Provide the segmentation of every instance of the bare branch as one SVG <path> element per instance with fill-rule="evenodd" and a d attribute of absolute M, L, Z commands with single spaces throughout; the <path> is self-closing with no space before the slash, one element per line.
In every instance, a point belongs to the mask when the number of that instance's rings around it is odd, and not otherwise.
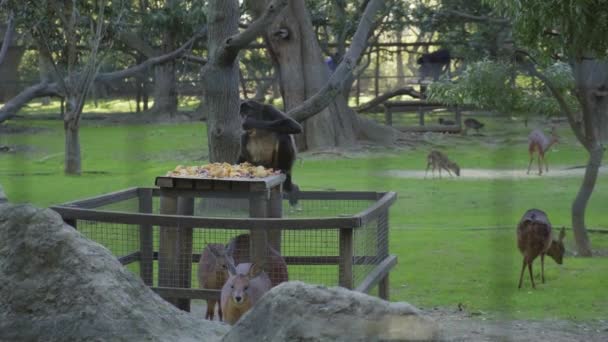
<path fill-rule="evenodd" d="M 229 64 L 235 59 L 241 49 L 245 47 L 259 36 L 274 20 L 287 5 L 289 0 L 274 0 L 269 5 L 266 10 L 258 19 L 253 22 L 243 31 L 226 39 L 223 48 L 218 50 L 218 61 Z"/>
<path fill-rule="evenodd" d="M 178 49 L 164 55 L 150 58 L 143 62 L 137 65 L 127 69 L 119 71 L 99 74 L 95 77 L 95 81 L 99 81 L 106 82 L 134 76 L 139 73 L 143 72 L 150 67 L 154 65 L 164 63 L 180 56 L 198 39 L 206 34 L 206 29 L 198 33 L 179 48 Z"/>
<path fill-rule="evenodd" d="M 2 43 L 2 47 L 0 49 L 0 64 L 1 66 L 7 54 L 9 48 L 11 44 L 12 38 L 14 31 L 15 25 L 14 16 L 13 12 L 10 12 L 8 18 L 7 25 L 3 41 Z"/>
<path fill-rule="evenodd" d="M 352 73 L 361 54 L 365 50 L 370 32 L 375 24 L 374 17 L 385 5 L 385 1 L 381 0 L 371 0 L 367 5 L 353 39 L 350 47 L 342 60 L 330 78 L 326 85 L 310 98 L 288 112 L 287 114 L 296 120 L 301 122 L 313 116 L 328 106 L 338 94 L 342 91 L 344 83 Z"/>
<path fill-rule="evenodd" d="M 405 87 L 390 91 L 379 96 L 367 102 L 354 109 L 358 112 L 366 111 L 377 106 L 381 104 L 387 100 L 393 97 L 403 95 L 409 95 L 415 98 L 421 98 L 421 94 L 417 91 L 416 91 L 411 87 Z"/>

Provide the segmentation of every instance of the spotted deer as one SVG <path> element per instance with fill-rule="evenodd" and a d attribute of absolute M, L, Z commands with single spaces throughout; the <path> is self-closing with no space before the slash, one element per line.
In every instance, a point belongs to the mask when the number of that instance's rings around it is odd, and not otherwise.
<path fill-rule="evenodd" d="M 531 132 L 528 137 L 529 147 L 529 154 L 530 158 L 528 167 L 527 174 L 529 174 L 533 161 L 535 152 L 538 154 L 538 161 L 539 175 L 542 175 L 542 163 L 544 160 L 545 166 L 545 172 L 548 172 L 548 164 L 545 158 L 545 154 L 548 149 L 553 145 L 559 142 L 559 138 L 556 132 L 555 127 L 552 127 L 551 138 L 546 137 L 544 133 L 540 130 L 536 129 Z"/>
<path fill-rule="evenodd" d="M 432 175 L 434 179 L 434 173 L 436 169 L 439 169 L 439 176 L 441 179 L 441 170 L 444 169 L 452 176 L 451 170 L 458 176 L 460 176 L 460 168 L 457 163 L 450 161 L 446 155 L 441 152 L 436 150 L 432 150 L 427 157 L 427 165 L 425 173 L 425 179 L 427 175 L 429 168 L 433 167 L 432 168 Z"/>
<path fill-rule="evenodd" d="M 524 214 L 517 227 L 517 242 L 518 248 L 523 255 L 523 259 L 518 288 L 522 287 L 523 276 L 526 266 L 528 267 L 532 287 L 535 288 L 535 284 L 532 269 L 532 263 L 540 254 L 541 260 L 541 278 L 543 284 L 545 282 L 544 273 L 544 256 L 546 254 L 553 258 L 558 264 L 562 264 L 565 251 L 563 240 L 565 236 L 565 228 L 561 229 L 557 240 L 553 240 L 553 232 L 552 227 L 545 212 L 537 209 L 530 209 Z"/>

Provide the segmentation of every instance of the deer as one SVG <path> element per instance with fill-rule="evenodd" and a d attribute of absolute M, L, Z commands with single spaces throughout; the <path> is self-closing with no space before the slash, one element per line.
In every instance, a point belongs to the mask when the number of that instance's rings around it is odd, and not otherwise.
<path fill-rule="evenodd" d="M 279 252 L 269 245 L 267 245 L 268 252 L 267 261 L 265 265 L 269 274 L 273 287 L 283 282 L 288 281 L 288 270 L 286 262 Z M 234 261 L 237 265 L 242 263 L 251 262 L 250 257 L 250 234 L 241 234 L 232 239 L 228 244 L 227 247 L 231 251 Z"/>
<path fill-rule="evenodd" d="M 436 150 L 432 150 L 427 156 L 427 165 L 425 173 L 425 178 L 427 177 L 428 171 L 432 165 L 432 175 L 434 179 L 435 169 L 439 169 L 439 176 L 441 179 L 441 170 L 444 169 L 449 173 L 451 177 L 453 176 L 451 172 L 452 171 L 458 176 L 460 176 L 460 168 L 457 163 L 450 161 L 446 155 L 441 152 Z"/>
<path fill-rule="evenodd" d="M 548 172 L 548 164 L 545 158 L 545 154 L 548 149 L 555 144 L 559 142 L 559 138 L 556 132 L 555 127 L 552 127 L 551 134 L 551 138 L 547 138 L 544 133 L 540 129 L 536 129 L 531 132 L 528 137 L 528 146 L 530 159 L 527 171 L 527 174 L 529 174 L 533 162 L 535 151 L 538 155 L 538 159 L 539 175 L 542 175 L 542 163 L 544 160 L 545 166 L 545 172 Z"/>
<path fill-rule="evenodd" d="M 230 264 L 234 264 L 234 260 L 232 256 L 233 251 L 221 244 L 208 244 L 203 250 L 199 261 L 198 274 L 199 288 L 220 290 L 225 283 L 229 276 L 228 268 Z M 207 299 L 207 310 L 205 319 L 214 320 L 216 303 L 220 304 L 215 300 Z M 218 312 L 219 320 L 222 321 L 223 315 L 221 305 L 219 305 Z"/>
<path fill-rule="evenodd" d="M 271 281 L 267 274 L 258 265 L 250 263 L 243 263 L 236 267 L 230 263 L 228 269 L 230 276 L 222 288 L 221 293 L 221 307 L 224 313 L 225 322 L 234 325 L 240 318 L 244 314 L 256 304 L 264 294 L 271 289 Z"/>
<path fill-rule="evenodd" d="M 561 229 L 557 240 L 553 240 L 553 232 L 552 227 L 545 212 L 538 209 L 530 209 L 524 214 L 517 227 L 517 242 L 518 248 L 524 257 L 520 274 L 518 289 L 522 287 L 523 276 L 526 266 L 528 267 L 532 287 L 536 289 L 532 269 L 532 263 L 540 254 L 541 260 L 541 279 L 543 284 L 545 283 L 544 270 L 544 258 L 545 254 L 550 256 L 558 264 L 562 265 L 565 250 L 563 241 L 565 236 L 565 228 Z"/>

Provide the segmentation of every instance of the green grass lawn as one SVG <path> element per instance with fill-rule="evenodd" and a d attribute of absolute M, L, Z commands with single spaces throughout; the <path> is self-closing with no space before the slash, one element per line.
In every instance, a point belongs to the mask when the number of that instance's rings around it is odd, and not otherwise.
<path fill-rule="evenodd" d="M 430 145 L 421 145 L 414 149 L 374 149 L 365 153 L 353 153 L 346 156 L 302 154 L 304 161 L 295 165 L 294 178 L 303 190 L 354 190 L 397 191 L 399 198 L 390 211 L 390 251 L 398 256 L 399 264 L 391 274 L 391 299 L 408 301 L 422 307 L 442 306 L 456 308 L 460 302 L 467 310 L 521 318 L 560 318 L 585 320 L 608 316 L 608 251 L 608 234 L 591 234 L 593 249 L 603 252 L 603 256 L 587 259 L 573 257 L 574 247 L 571 229 L 566 232 L 567 257 L 561 267 L 548 258 L 546 265 L 547 283 L 532 291 L 527 279 L 522 290 L 516 288 L 521 262 L 515 239 L 515 226 L 524 211 L 532 207 L 545 209 L 555 226 L 570 226 L 570 205 L 580 185 L 581 177 L 535 177 L 520 180 L 462 179 L 423 180 L 386 177 L 378 174 L 387 170 L 424 170 Z M 9 124 L 41 128 L 32 134 L 0 134 L 0 145 L 17 146 L 18 154 L 0 154 L 0 182 L 13 202 L 31 202 L 41 207 L 135 186 L 152 186 L 155 177 L 180 164 L 203 164 L 207 162 L 205 123 L 110 126 L 84 120 L 81 135 L 83 176 L 63 176 L 63 133 L 61 121 L 33 121 L 17 120 Z M 482 118 L 487 122 L 486 137 L 430 135 L 429 139 L 465 169 L 525 169 L 528 162 L 526 141 L 529 128 L 511 120 Z M 548 154 L 551 170 L 585 165 L 586 155 L 563 123 L 559 129 L 562 143 Z M 601 174 L 587 210 L 586 221 L 590 228 L 608 228 L 608 215 L 604 209 L 608 199 L 608 174 Z M 537 260 L 535 273 L 541 269 Z"/>

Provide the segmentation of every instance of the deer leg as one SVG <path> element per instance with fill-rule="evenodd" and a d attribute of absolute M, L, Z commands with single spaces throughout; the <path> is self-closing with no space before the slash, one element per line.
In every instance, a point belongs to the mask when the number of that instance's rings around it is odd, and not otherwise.
<path fill-rule="evenodd" d="M 543 157 L 541 153 L 539 153 L 538 160 L 539 175 L 542 175 L 542 161 Z"/>
<path fill-rule="evenodd" d="M 541 254 L 541 279 L 543 284 L 545 283 L 544 272 L 544 254 L 545 253 Z"/>
<path fill-rule="evenodd" d="M 548 163 L 545 157 L 543 155 L 543 160 L 545 164 L 545 172 L 548 173 Z"/>
<path fill-rule="evenodd" d="M 222 321 L 223 321 L 223 314 L 222 310 L 221 305 L 220 306 L 218 302 L 218 308 L 219 320 Z"/>
<path fill-rule="evenodd" d="M 429 169 L 431 165 L 432 164 L 427 162 L 427 165 L 424 178 L 426 179 L 428 172 Z"/>
<path fill-rule="evenodd" d="M 441 174 L 442 170 L 442 167 L 439 167 L 439 177 L 441 180 L 442 176 L 442 172 Z"/>
<path fill-rule="evenodd" d="M 527 174 L 531 173 L 530 172 L 531 166 L 533 162 L 534 156 L 533 158 L 533 153 L 530 153 L 530 159 L 528 167 Z"/>
<path fill-rule="evenodd" d="M 216 303 L 215 300 L 207 300 L 207 310 L 205 318 L 209 320 L 213 320 L 214 319 L 215 303 Z"/>
<path fill-rule="evenodd" d="M 522 284 L 524 272 L 526 265 L 526 258 L 524 257 L 522 265 L 522 270 L 521 268 L 519 283 L 518 288 L 519 290 L 522 286 Z"/>
<path fill-rule="evenodd" d="M 532 266 L 532 262 L 531 261 L 528 265 L 529 272 L 531 281 L 532 283 L 532 287 L 535 288 L 535 284 L 533 276 Z"/>

